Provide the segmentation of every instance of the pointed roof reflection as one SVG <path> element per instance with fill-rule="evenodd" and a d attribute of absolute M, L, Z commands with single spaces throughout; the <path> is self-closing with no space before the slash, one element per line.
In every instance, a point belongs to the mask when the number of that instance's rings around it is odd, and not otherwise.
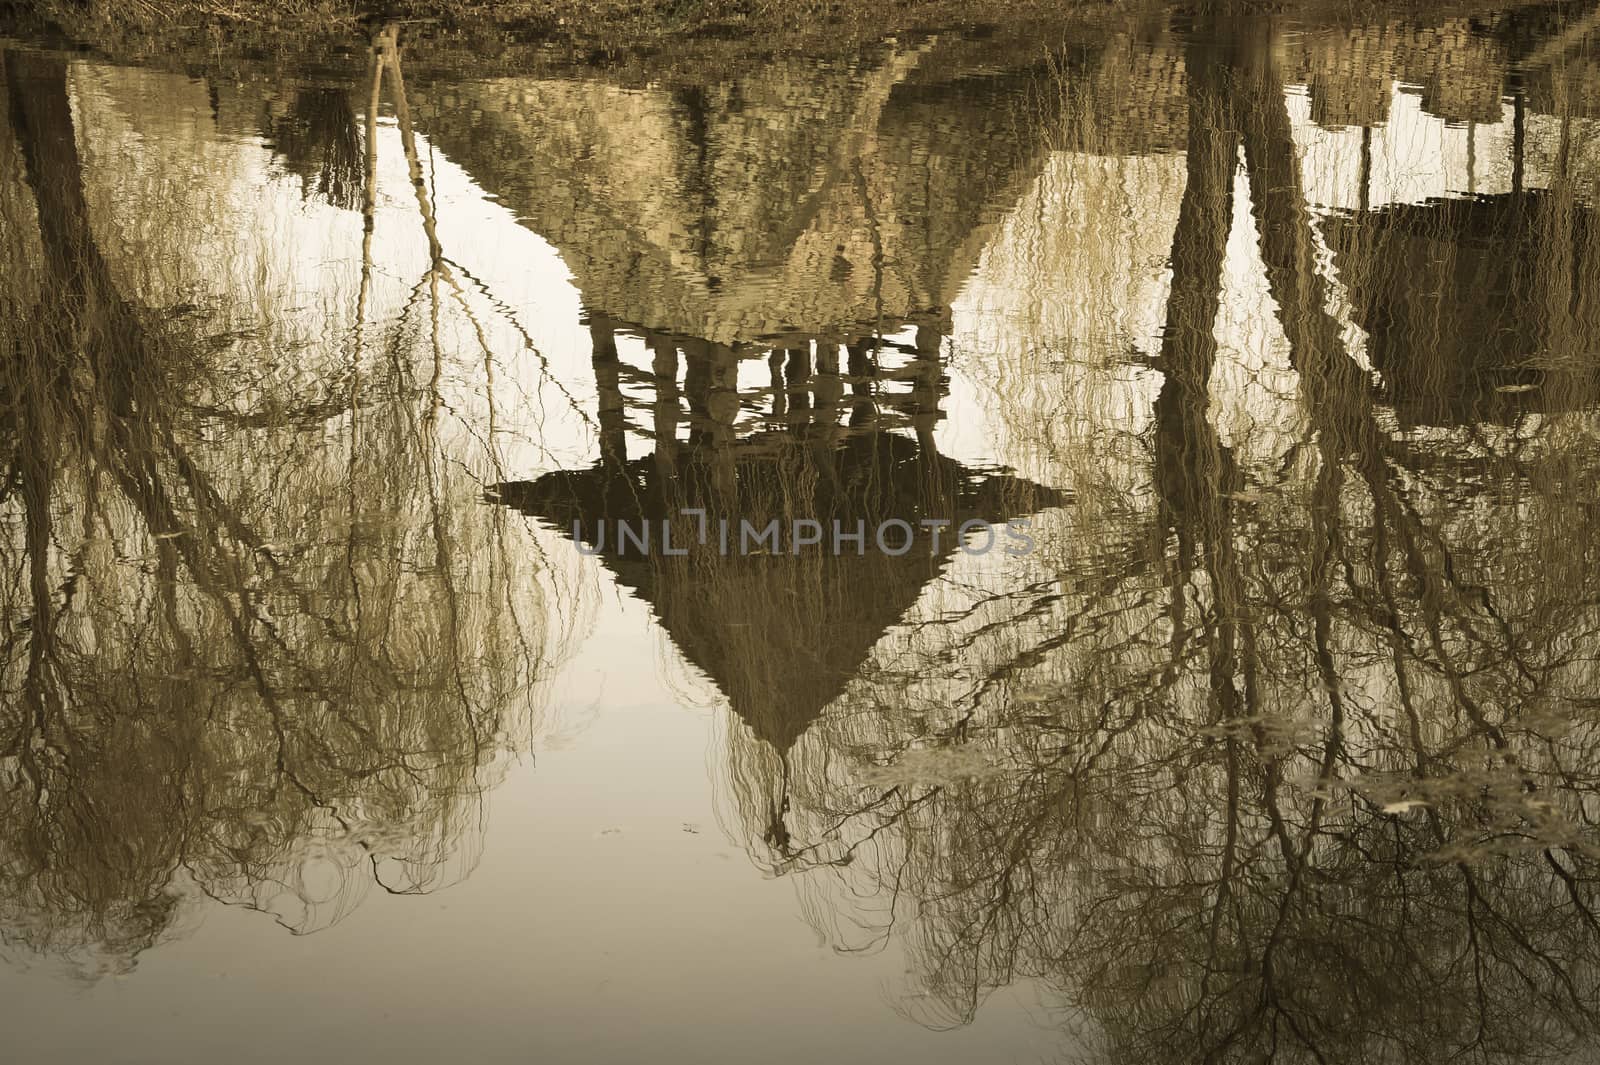
<path fill-rule="evenodd" d="M 972 468 L 940 455 L 925 453 L 913 439 L 871 428 L 828 447 L 781 430 L 757 433 L 737 442 L 730 486 L 715 454 L 690 445 L 677 445 L 670 465 L 656 456 L 554 473 L 497 488 L 501 501 L 593 546 L 615 579 L 649 604 L 678 649 L 718 687 L 754 733 L 780 751 L 787 751 L 855 676 L 882 635 L 904 615 L 960 548 L 953 530 L 969 518 L 995 523 L 1065 502 L 1064 494 L 996 470 Z M 799 553 L 768 553 L 751 539 L 741 554 L 740 519 L 759 530 L 774 518 L 787 528 L 797 518 L 819 521 L 829 542 Z M 905 554 L 887 554 L 872 541 L 879 525 L 895 518 L 918 530 Z M 617 543 L 617 521 L 652 526 L 651 554 Z M 864 526 L 867 539 L 860 551 L 849 540 L 835 553 L 830 536 L 835 521 L 847 533 Z M 660 539 L 662 522 L 671 522 L 674 551 L 689 544 L 687 557 L 665 557 Z M 707 544 L 695 543 L 699 519 L 679 512 L 696 506 L 708 511 Z M 950 518 L 936 550 L 921 518 Z M 908 538 L 897 525 L 884 534 L 889 549 L 898 551 Z M 729 519 L 728 554 L 721 551 L 721 518 Z M 991 549 L 1003 550 L 1003 531 Z"/>

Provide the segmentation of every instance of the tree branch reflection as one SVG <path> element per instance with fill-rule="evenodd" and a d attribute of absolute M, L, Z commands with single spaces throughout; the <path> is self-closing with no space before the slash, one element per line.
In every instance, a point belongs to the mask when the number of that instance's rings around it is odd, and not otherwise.
<path fill-rule="evenodd" d="M 840 950 L 875 949 L 897 934 L 914 957 L 916 991 L 903 1008 L 927 1024 L 963 1024 L 992 990 L 1025 978 L 1051 985 L 1071 1007 L 1067 1020 L 1098 1059 L 1128 1062 L 1566 1060 L 1600 1028 L 1600 927 L 1595 916 L 1597 877 L 1594 668 L 1597 631 L 1593 510 L 1569 492 L 1590 477 L 1591 412 L 1554 407 L 1501 435 L 1484 418 L 1412 432 L 1384 402 L 1398 369 L 1377 381 L 1352 351 L 1338 301 L 1413 282 L 1336 233 L 1337 290 L 1303 180 L 1270 26 L 1214 22 L 1196 27 L 1186 56 L 1187 149 L 1149 446 L 1150 490 L 1162 539 L 1159 567 L 1074 584 L 1073 560 L 1110 558 L 1129 530 L 1115 517 L 1072 524 L 1061 571 L 1008 602 L 993 596 L 963 614 L 909 625 L 785 763 L 792 838 L 764 861 L 799 878 L 808 916 Z M 1221 301 L 1234 276 L 1235 180 L 1242 178 L 1273 327 L 1284 339 L 1298 429 L 1281 437 L 1227 443 L 1214 418 Z M 1587 210 L 1570 188 L 1553 187 L 1516 208 L 1546 227 L 1543 252 L 1521 243 L 1514 291 L 1557 296 L 1584 241 Z M 1397 357 L 1439 342 L 1420 332 L 1377 336 Z M 997 681 L 968 705 L 952 663 Z"/>
<path fill-rule="evenodd" d="M 192 891 L 262 910 L 298 934 L 335 922 L 374 884 L 391 894 L 430 891 L 464 876 L 477 859 L 485 790 L 534 729 L 545 627 L 544 602 L 506 542 L 504 512 L 481 504 L 483 481 L 456 473 L 458 459 L 438 417 L 441 344 L 437 304 L 418 386 L 418 339 L 404 321 L 373 321 L 369 289 L 377 154 L 372 110 L 365 127 L 363 274 L 347 389 L 306 418 L 260 387 L 260 412 L 230 416 L 205 397 L 228 393 L 233 370 L 206 340 L 197 316 L 146 304 L 100 239 L 106 220 L 86 189 L 67 60 L 44 52 L 4 53 L 7 118 L 0 151 L 19 160 L 3 180 L 6 244 L 3 444 L 11 473 L 0 519 L 0 613 L 6 655 L 0 665 L 0 929 L 8 954 L 59 957 L 84 976 L 125 969 L 161 937 L 181 933 L 182 900 Z M 381 51 L 374 50 L 372 96 L 378 98 Z M 362 341 L 376 328 L 381 356 Z"/>

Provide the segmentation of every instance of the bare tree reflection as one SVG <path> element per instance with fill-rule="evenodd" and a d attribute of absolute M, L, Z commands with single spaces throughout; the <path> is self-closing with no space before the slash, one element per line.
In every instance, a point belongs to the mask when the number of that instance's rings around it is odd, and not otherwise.
<path fill-rule="evenodd" d="M 265 414 L 215 405 L 229 372 L 186 317 L 139 304 L 101 250 L 79 158 L 65 59 L 41 52 L 4 53 L 7 108 L 5 206 L 4 498 L 0 601 L 6 655 L 0 666 L 0 925 L 8 951 L 64 957 L 85 974 L 123 967 L 169 931 L 189 890 L 264 910 L 298 933 L 336 921 L 372 884 L 392 893 L 424 892 L 463 876 L 476 859 L 485 787 L 531 726 L 544 621 L 537 591 L 508 594 L 515 572 L 498 512 L 478 505 L 481 483 L 452 473 L 437 417 L 437 380 L 404 321 L 384 329 L 379 346 L 357 345 L 345 400 L 289 413 L 269 402 Z M 362 181 L 370 204 L 372 141 Z M 352 174 L 327 179 L 348 191 Z"/>
<path fill-rule="evenodd" d="M 1459 419 L 1422 431 L 1393 409 L 1395 359 L 1469 359 L 1454 328 L 1416 316 L 1390 321 L 1384 382 L 1363 368 L 1336 313 L 1339 298 L 1422 283 L 1350 236 L 1337 245 L 1338 281 L 1325 270 L 1324 237 L 1307 201 L 1269 26 L 1216 22 L 1198 27 L 1186 57 L 1188 146 L 1151 431 L 1151 495 L 1164 546 L 1158 566 L 1055 574 L 940 615 L 896 637 L 784 767 L 796 815 L 782 869 L 801 870 L 809 914 L 843 950 L 870 949 L 899 934 L 913 954 L 920 993 L 905 1008 L 927 1024 L 964 1023 L 992 989 L 1029 977 L 1057 987 L 1094 1058 L 1118 1061 L 1310 1061 L 1570 1060 L 1600 1029 L 1595 701 L 1597 630 L 1591 410 L 1563 387 L 1545 399 L 1496 369 L 1488 397 L 1514 395 L 1537 416 L 1506 419 L 1452 396 Z M 1295 431 L 1241 456 L 1218 433 L 1213 409 L 1218 317 L 1241 157 L 1257 258 L 1297 386 Z M 1585 379 L 1574 360 L 1599 283 L 1581 195 L 1558 182 L 1523 217 L 1542 234 L 1504 244 L 1508 316 L 1553 306 L 1542 350 L 1502 350 L 1563 384 Z M 1112 556 L 1128 529 L 1112 518 L 1068 526 L 1067 562 Z M 1437 240 L 1460 234 L 1449 208 L 1438 212 Z"/>
<path fill-rule="evenodd" d="M 316 195 L 335 207 L 356 210 L 362 201 L 367 172 L 363 165 L 364 151 L 362 135 L 349 92 L 341 88 L 307 87 L 297 90 L 287 114 L 276 122 L 272 131 L 276 146 L 289 170 L 302 178 L 307 196 Z"/>

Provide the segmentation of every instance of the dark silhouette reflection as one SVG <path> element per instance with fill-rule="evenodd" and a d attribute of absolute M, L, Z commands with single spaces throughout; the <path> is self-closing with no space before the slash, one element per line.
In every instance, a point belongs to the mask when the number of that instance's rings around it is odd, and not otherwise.
<path fill-rule="evenodd" d="M 734 713 L 781 760 L 860 672 L 874 646 L 964 545 L 958 529 L 967 521 L 997 524 L 1066 502 L 1066 495 L 998 471 L 965 467 L 932 449 L 931 426 L 938 416 L 938 333 L 925 325 L 908 358 L 870 338 L 850 347 L 850 373 L 840 375 L 838 346 L 822 342 L 808 344 L 772 352 L 773 387 L 741 393 L 734 386 L 739 352 L 725 346 L 650 334 L 654 376 L 644 378 L 654 395 L 635 404 L 649 411 L 652 454 L 628 461 L 619 367 L 611 323 L 595 322 L 595 344 L 602 456 L 596 466 L 498 486 L 495 497 L 589 546 L 619 583 L 647 602 L 678 650 L 725 694 Z M 782 782 L 765 801 L 761 836 L 781 853 L 789 847 Z M 795 547 L 791 534 L 797 523 L 812 523 L 817 542 Z M 734 423 L 745 406 L 764 414 L 753 427 Z M 1004 551 L 1005 535 L 990 533 L 985 550 Z M 923 426 L 924 442 L 889 428 Z M 677 401 L 680 344 L 686 411 Z M 624 537 L 622 529 L 647 530 L 648 544 Z M 679 421 L 688 422 L 688 441 L 679 440 Z"/>
<path fill-rule="evenodd" d="M 1053 985 L 1090 1060 L 1378 1062 L 1578 1060 L 1600 1032 L 1600 845 L 1594 687 L 1600 626 L 1588 359 L 1596 337 L 1590 228 L 1571 182 L 1518 199 L 1385 208 L 1320 224 L 1308 200 L 1269 27 L 1216 20 L 1196 28 L 1186 58 L 1187 152 L 1150 436 L 1152 508 L 1163 546 L 1159 566 L 1084 582 L 1077 573 L 1123 535 L 1115 521 L 1072 527 L 1059 571 L 1011 596 L 992 595 L 966 626 L 938 617 L 910 635 L 893 671 L 865 672 L 845 706 L 820 718 L 783 764 L 751 759 L 734 787 L 747 822 L 780 772 L 795 826 L 770 865 L 800 871 L 808 915 L 844 950 L 867 950 L 900 935 L 912 953 L 919 991 L 904 1007 L 926 1023 L 964 1023 L 991 990 L 1026 977 Z M 1234 224 L 1247 209 L 1273 322 L 1283 337 L 1301 429 L 1287 438 L 1224 442 L 1214 418 L 1219 319 Z M 1318 250 L 1326 239 L 1378 376 L 1361 366 Z M 1504 368 L 1571 371 L 1560 389 L 1525 390 Z M 1485 404 L 1486 395 L 1519 398 L 1534 421 Z M 1234 202 L 1240 167 L 1249 202 Z"/>
<path fill-rule="evenodd" d="M 1483 197 L 1389 206 L 1350 217 L 1334 216 L 1326 232 L 1356 308 L 1358 322 L 1368 334 L 1371 362 L 1383 375 L 1384 397 L 1404 423 L 1437 424 L 1513 420 L 1525 412 L 1580 408 L 1594 404 L 1597 361 L 1591 344 L 1600 331 L 1600 293 L 1594 289 L 1600 240 L 1591 212 L 1560 187 Z"/>
<path fill-rule="evenodd" d="M 363 197 L 366 178 L 362 134 L 350 93 L 343 88 L 305 87 L 297 91 L 286 114 L 275 122 L 269 132 L 288 169 L 302 178 L 307 196 L 315 195 L 333 206 L 351 210 L 358 209 Z"/>
<path fill-rule="evenodd" d="M 377 360 L 356 352 L 327 401 L 295 412 L 275 408 L 270 375 L 229 365 L 202 310 L 142 305 L 127 265 L 97 239 L 105 224 L 87 191 L 64 57 L 12 50 L 2 53 L 6 122 L 0 129 L 7 268 L 0 283 L 3 354 L 0 628 L 0 938 L 8 955 L 61 957 L 84 976 L 130 968 L 139 952 L 173 933 L 183 899 L 195 893 L 264 910 L 298 933 L 336 921 L 372 884 L 395 894 L 424 891 L 463 876 L 475 860 L 483 794 L 508 743 L 527 726 L 542 617 L 507 597 L 503 539 L 490 511 L 470 509 L 482 490 L 446 476 L 435 394 L 417 381 L 407 336 L 391 330 Z"/>

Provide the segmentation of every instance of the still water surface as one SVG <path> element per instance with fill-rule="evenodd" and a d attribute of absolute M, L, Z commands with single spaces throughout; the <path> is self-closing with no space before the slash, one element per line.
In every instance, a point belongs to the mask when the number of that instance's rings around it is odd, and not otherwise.
<path fill-rule="evenodd" d="M 844 56 L 570 64 L 555 57 L 491 77 L 384 26 L 337 61 L 230 61 L 179 74 L 32 40 L 0 39 L 0 651 L 0 1003 L 9 1060 L 30 1063 L 389 1062 L 1294 1062 L 1593 1061 L 1600 1030 L 1600 223 L 1600 18 L 1583 8 L 1482 6 L 1357 23 L 1177 17 L 1155 10 L 892 39 Z M 722 552 L 683 509 L 734 520 L 864 524 L 866 549 Z M 1011 553 L 923 522 L 1027 523 L 1035 549 Z M 685 556 L 619 548 L 615 522 L 670 524 Z M 916 531 L 904 553 L 878 550 L 869 530 L 895 520 Z"/>

